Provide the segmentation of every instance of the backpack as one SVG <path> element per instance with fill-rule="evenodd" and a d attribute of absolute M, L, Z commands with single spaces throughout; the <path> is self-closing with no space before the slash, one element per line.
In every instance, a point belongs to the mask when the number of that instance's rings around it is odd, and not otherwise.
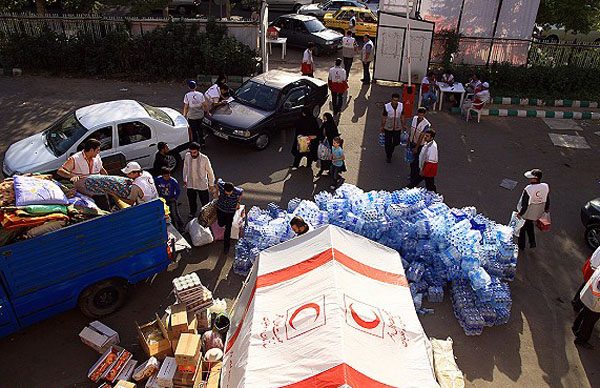
<path fill-rule="evenodd" d="M 332 151 L 327 139 L 324 139 L 318 146 L 317 153 L 319 160 L 331 160 L 332 156 Z"/>

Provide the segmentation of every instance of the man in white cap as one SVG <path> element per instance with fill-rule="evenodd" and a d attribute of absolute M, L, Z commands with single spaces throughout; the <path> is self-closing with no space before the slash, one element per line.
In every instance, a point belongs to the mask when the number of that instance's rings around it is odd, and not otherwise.
<path fill-rule="evenodd" d="M 469 108 L 473 108 L 478 110 L 483 108 L 484 105 L 490 102 L 491 96 L 489 90 L 490 86 L 488 82 L 484 82 L 479 85 L 478 90 L 474 95 L 472 99 L 466 99 L 463 104 L 461 108 L 463 116 L 466 116 L 467 112 Z"/>
<path fill-rule="evenodd" d="M 130 194 L 128 198 L 122 200 L 130 205 L 132 205 L 150 201 L 159 197 L 153 178 L 147 171 L 143 171 L 138 162 L 129 162 L 121 171 L 129 178 L 133 180 Z"/>
<path fill-rule="evenodd" d="M 535 248 L 536 246 L 534 226 L 534 222 L 541 218 L 544 213 L 549 211 L 550 206 L 549 187 L 548 183 L 541 183 L 542 173 L 541 169 L 532 169 L 523 174 L 529 180 L 529 184 L 524 189 L 520 199 L 517 205 L 517 217 L 526 220 L 521 230 L 518 239 L 519 250 L 525 250 L 525 245 L 526 233 L 529 240 L 530 248 Z"/>

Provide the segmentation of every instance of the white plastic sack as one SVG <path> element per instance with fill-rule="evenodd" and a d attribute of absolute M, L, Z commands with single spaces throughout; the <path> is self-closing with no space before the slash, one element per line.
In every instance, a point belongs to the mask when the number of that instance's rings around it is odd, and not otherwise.
<path fill-rule="evenodd" d="M 213 236 L 211 232 L 209 227 L 205 227 L 201 226 L 197 218 L 193 218 L 186 226 L 186 230 L 189 232 L 193 246 L 201 246 L 209 244 L 214 241 Z"/>
<path fill-rule="evenodd" d="M 464 388 L 465 384 L 463 375 L 455 361 L 452 347 L 453 343 L 452 339 L 448 336 L 447 340 L 439 340 L 431 337 L 431 342 L 434 358 L 434 365 L 436 378 L 441 388 Z"/>
<path fill-rule="evenodd" d="M 518 218 L 517 216 L 518 212 L 514 211 L 513 210 L 511 217 L 511 219 L 509 223 L 509 226 L 513 228 L 513 235 L 518 238 L 521 229 L 526 221 L 522 218 Z"/>
<path fill-rule="evenodd" d="M 245 205 L 240 205 L 239 210 L 238 208 L 236 212 L 233 219 L 230 238 L 233 239 L 237 240 L 239 239 L 240 229 L 244 226 L 245 214 Z"/>

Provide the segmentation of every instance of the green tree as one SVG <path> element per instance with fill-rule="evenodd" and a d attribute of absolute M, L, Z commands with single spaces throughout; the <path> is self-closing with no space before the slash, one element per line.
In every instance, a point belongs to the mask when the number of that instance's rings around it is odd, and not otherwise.
<path fill-rule="evenodd" d="M 537 23 L 545 26 L 552 25 L 556 25 L 571 31 L 582 33 L 587 33 L 591 30 L 596 29 L 600 26 L 600 0 L 541 0 L 539 9 L 536 20 Z"/>

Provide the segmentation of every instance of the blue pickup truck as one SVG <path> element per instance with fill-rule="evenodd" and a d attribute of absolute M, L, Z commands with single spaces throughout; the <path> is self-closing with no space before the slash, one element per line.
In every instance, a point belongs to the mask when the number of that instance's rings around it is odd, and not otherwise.
<path fill-rule="evenodd" d="M 0 338 L 22 328 L 77 306 L 87 316 L 97 318 L 114 312 L 125 303 L 128 285 L 138 282 L 166 269 L 169 264 L 168 237 L 162 201 L 156 200 L 76 224 L 42 236 L 8 245 L 0 248 Z"/>

